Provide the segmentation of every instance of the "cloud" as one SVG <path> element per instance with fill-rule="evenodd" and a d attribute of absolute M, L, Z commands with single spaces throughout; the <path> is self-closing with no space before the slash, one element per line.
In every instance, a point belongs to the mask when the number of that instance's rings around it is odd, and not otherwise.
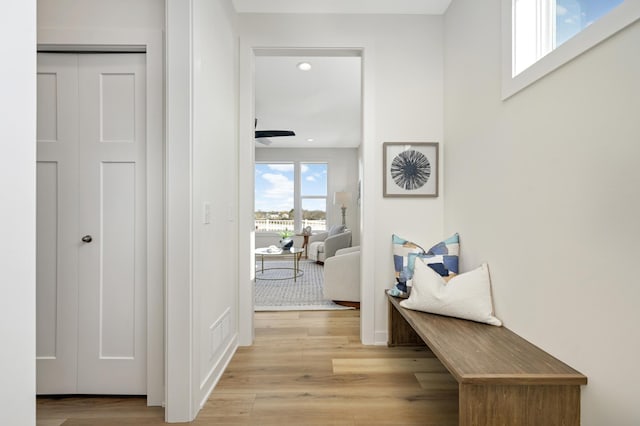
<path fill-rule="evenodd" d="M 294 182 L 284 175 L 280 174 L 266 173 L 262 175 L 263 179 L 267 181 L 269 185 L 263 193 L 262 195 L 266 198 L 275 199 L 281 199 L 290 197 L 293 193 L 294 186 Z"/>
<path fill-rule="evenodd" d="M 568 9 L 560 5 L 557 5 L 556 8 L 556 14 L 557 16 L 561 16 L 565 15 L 568 11 Z"/>
<path fill-rule="evenodd" d="M 305 180 L 311 182 L 315 182 L 316 180 L 315 176 L 311 175 L 312 176 L 307 176 Z"/>
<path fill-rule="evenodd" d="M 309 166 L 305 164 L 301 164 L 301 173 L 303 174 L 309 171 Z"/>
<path fill-rule="evenodd" d="M 270 210 L 280 211 L 285 210 L 287 211 L 294 207 L 293 197 L 294 185 L 293 181 L 283 174 L 271 173 L 265 173 L 260 176 L 266 183 L 266 187 L 258 192 L 255 199 L 255 206 L 256 210 Z"/>

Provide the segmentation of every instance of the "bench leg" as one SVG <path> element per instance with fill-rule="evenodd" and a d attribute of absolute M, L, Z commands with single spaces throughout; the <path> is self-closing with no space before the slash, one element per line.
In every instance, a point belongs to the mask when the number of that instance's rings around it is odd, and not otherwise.
<path fill-rule="evenodd" d="M 580 426 L 580 387 L 571 385 L 493 385 L 459 384 L 459 425 L 465 426 L 526 425 L 565 426 Z"/>
<path fill-rule="evenodd" d="M 403 346 L 426 346 L 424 342 L 411 326 L 398 311 L 390 301 L 388 304 L 389 309 L 388 314 L 389 314 L 388 323 L 388 347 Z"/>

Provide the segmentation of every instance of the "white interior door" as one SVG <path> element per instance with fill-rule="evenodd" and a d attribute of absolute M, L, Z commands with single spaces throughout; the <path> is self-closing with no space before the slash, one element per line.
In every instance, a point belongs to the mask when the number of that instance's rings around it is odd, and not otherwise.
<path fill-rule="evenodd" d="M 77 209 L 72 208 L 77 205 L 78 123 L 78 85 L 77 56 L 60 54 L 56 55 L 43 55 L 38 57 L 37 94 L 37 251 L 37 380 L 39 393 L 74 393 L 76 389 L 77 341 L 78 313 L 77 303 L 78 261 L 78 238 Z"/>
<path fill-rule="evenodd" d="M 37 367 L 38 393 L 146 394 L 146 270 L 145 69 L 144 54 L 56 54 L 38 55 L 38 172 Z"/>

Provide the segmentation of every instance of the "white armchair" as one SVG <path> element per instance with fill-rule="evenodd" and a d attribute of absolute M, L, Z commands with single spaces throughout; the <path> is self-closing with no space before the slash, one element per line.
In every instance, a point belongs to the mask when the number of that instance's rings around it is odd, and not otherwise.
<path fill-rule="evenodd" d="M 335 255 L 336 251 L 340 249 L 350 247 L 352 240 L 352 235 L 351 231 L 346 231 L 332 234 L 331 231 L 313 235 L 309 240 L 308 253 L 308 258 L 318 262 L 324 262 L 329 258 Z"/>
<path fill-rule="evenodd" d="M 344 302 L 360 302 L 360 247 L 358 246 L 338 250 L 333 257 L 326 259 L 324 266 L 324 276 L 323 291 L 325 299 Z"/>

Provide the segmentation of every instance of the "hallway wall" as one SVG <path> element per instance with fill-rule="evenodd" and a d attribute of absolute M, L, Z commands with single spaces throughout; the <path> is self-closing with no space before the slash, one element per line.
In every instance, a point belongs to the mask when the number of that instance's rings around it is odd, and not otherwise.
<path fill-rule="evenodd" d="M 501 1 L 454 0 L 445 17 L 445 135 L 446 139 L 445 230 L 461 232 L 461 270 L 468 270 L 486 260 L 491 270 L 496 313 L 509 328 L 588 376 L 589 384 L 582 389 L 582 425 L 640 425 L 640 411 L 635 390 L 640 377 L 636 359 L 640 358 L 640 341 L 638 337 L 640 286 L 633 270 L 640 255 L 640 176 L 638 172 L 640 121 L 640 55 L 640 25 L 639 21 L 508 99 L 501 102 Z"/>
<path fill-rule="evenodd" d="M 3 63 L 0 75 L 0 155 L 2 162 L 0 169 L 0 189 L 2 207 L 0 213 L 0 290 L 0 339 L 2 346 L 0 353 L 0 399 L 2 406 L 0 413 L 0 425 L 35 425 L 35 302 L 35 260 L 36 174 L 35 169 L 36 143 L 36 5 L 34 0 L 24 0 L 3 5 L 3 12 L 0 16 L 0 53 Z"/>
<path fill-rule="evenodd" d="M 166 137 L 167 181 L 166 195 L 167 211 L 167 399 L 171 404 L 167 412 L 167 420 L 172 422 L 191 421 L 197 414 L 237 347 L 238 268 L 237 229 L 238 194 L 237 185 L 238 168 L 237 151 L 237 37 L 234 11 L 230 0 L 167 0 L 167 70 L 166 103 L 167 131 Z"/>

